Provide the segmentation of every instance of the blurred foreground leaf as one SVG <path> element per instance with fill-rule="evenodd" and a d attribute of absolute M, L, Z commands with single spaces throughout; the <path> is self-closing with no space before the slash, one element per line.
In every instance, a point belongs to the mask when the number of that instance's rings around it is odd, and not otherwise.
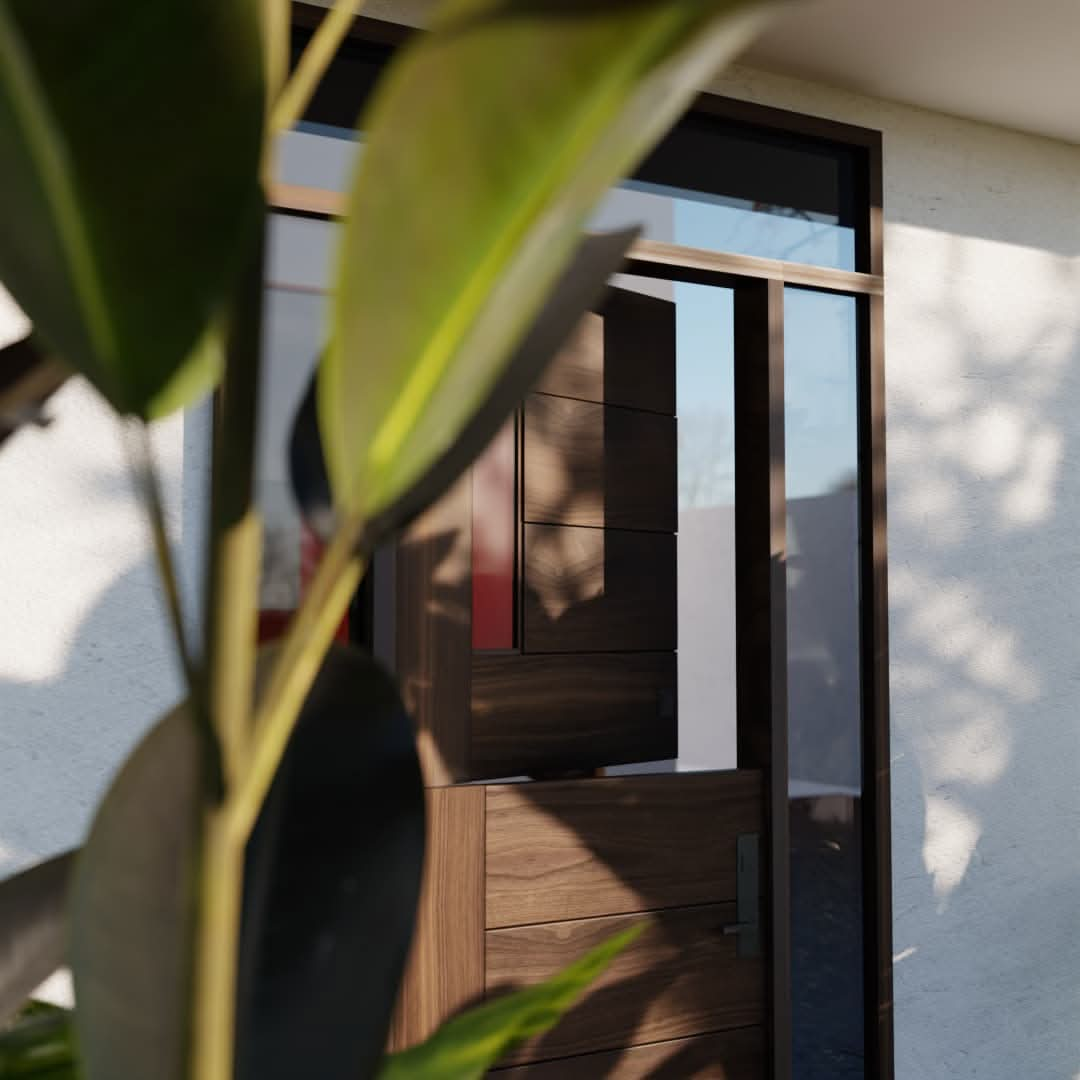
<path fill-rule="evenodd" d="M 67 852 L 29 868 L 0 883 L 0 1025 L 14 1014 L 34 990 L 63 963 L 66 935 L 66 909 L 74 852 Z"/>
<path fill-rule="evenodd" d="M 372 1075 L 384 1050 L 392 1011 L 412 935 L 424 853 L 424 793 L 411 725 L 392 679 L 369 654 L 340 644 L 331 647 L 307 699 L 248 846 L 240 961 L 237 1077 L 241 1080 L 296 1080 L 301 1077 L 350 1080 Z"/>
<path fill-rule="evenodd" d="M 376 519 L 367 522 L 363 546 L 369 551 L 404 526 L 444 492 L 484 448 L 537 381 L 553 357 L 603 291 L 610 276 L 620 269 L 638 230 L 624 230 L 619 232 L 584 235 L 570 265 L 565 269 L 526 334 L 502 368 L 486 398 L 466 420 L 447 449 L 429 462 L 424 473 L 379 513 Z M 317 422 L 315 375 L 294 422 L 290 446 L 290 468 L 294 494 L 308 524 L 326 540 L 337 522 Z"/>
<path fill-rule="evenodd" d="M 5 1028 L 0 1028 L 0 1075 L 4 1080 L 28 1078 L 35 1080 L 76 1080 L 79 1075 L 74 1040 L 73 1017 L 68 1010 L 37 1002 L 30 1005 L 19 1018 Z"/>
<path fill-rule="evenodd" d="M 545 982 L 495 999 L 448 1020 L 424 1043 L 385 1058 L 377 1080 L 479 1080 L 514 1046 L 551 1028 L 573 1006 L 588 987 L 599 977 L 618 954 L 637 938 L 644 928 L 642 924 L 614 936 Z"/>
<path fill-rule="evenodd" d="M 597 200 L 650 149 L 719 66 L 745 45 L 761 23 L 762 3 L 751 0 L 450 0 L 439 7 L 428 32 L 414 38 L 384 76 L 361 123 L 366 144 L 348 201 L 334 300 L 330 344 L 318 377 L 318 411 L 330 480 L 337 504 L 369 521 L 386 511 L 447 451 L 487 397 L 574 251 L 584 221 Z"/>
<path fill-rule="evenodd" d="M 186 1007 L 197 868 L 196 852 L 202 789 L 202 744 L 188 710 L 181 705 L 158 723 L 135 749 L 106 793 L 77 862 L 71 904 L 69 949 L 78 1006 L 76 1018 L 79 1045 L 87 1080 L 179 1080 L 183 1076 L 187 1041 Z"/>
<path fill-rule="evenodd" d="M 119 410 L 148 417 L 185 402 L 215 375 L 195 345 L 222 301 L 242 248 L 259 228 L 258 164 L 262 143 L 264 101 L 259 0 L 160 0 L 138 4 L 112 0 L 88 0 L 59 6 L 34 0 L 0 2 L 0 159 L 4 164 L 4 196 L 0 204 L 0 278 L 34 324 L 36 333 L 70 366 L 84 373 Z M 184 369 L 190 356 L 199 368 L 199 378 Z"/>

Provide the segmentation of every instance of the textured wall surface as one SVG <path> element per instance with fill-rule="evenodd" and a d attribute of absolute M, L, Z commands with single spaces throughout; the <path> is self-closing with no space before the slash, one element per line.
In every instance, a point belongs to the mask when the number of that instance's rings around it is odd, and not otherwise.
<path fill-rule="evenodd" d="M 887 432 L 891 609 L 893 845 L 897 1075 L 902 1080 L 1069 1078 L 1080 1075 L 1080 880 L 1077 839 L 1080 823 L 1080 660 L 1076 643 L 1080 608 L 1080 490 L 1075 471 L 1080 444 L 1080 148 L 736 68 L 716 84 L 726 94 L 881 129 L 885 138 Z"/>
<path fill-rule="evenodd" d="M 109 778 L 143 732 L 179 696 L 180 688 L 158 592 L 147 528 L 133 498 L 119 426 L 99 397 L 81 380 L 71 378 L 47 406 L 52 422 L 46 429 L 23 428 L 0 451 L 0 598 L 0 876 L 80 841 L 93 808 Z M 207 420 L 205 408 L 160 423 L 155 433 L 155 452 L 165 483 L 170 522 L 190 607 L 195 597 L 197 542 L 203 526 Z M 24 324 L 4 294 L 0 296 L 0 344 L 19 336 Z"/>

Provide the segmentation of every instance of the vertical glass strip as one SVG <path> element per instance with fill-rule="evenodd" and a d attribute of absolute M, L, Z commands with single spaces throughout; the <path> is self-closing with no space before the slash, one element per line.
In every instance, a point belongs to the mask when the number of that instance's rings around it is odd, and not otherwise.
<path fill-rule="evenodd" d="M 472 641 L 473 649 L 510 649 L 514 647 L 514 603 L 517 519 L 516 506 L 516 426 L 512 419 L 496 436 L 474 465 L 472 473 L 472 590 L 473 594 Z"/>
<path fill-rule="evenodd" d="M 858 497 L 858 423 L 856 301 L 850 297 L 789 288 L 785 292 L 785 439 L 787 511 L 787 591 L 792 950 L 793 1066 L 798 1080 L 841 1080 L 864 1076 L 863 948 L 861 810 L 862 741 Z"/>

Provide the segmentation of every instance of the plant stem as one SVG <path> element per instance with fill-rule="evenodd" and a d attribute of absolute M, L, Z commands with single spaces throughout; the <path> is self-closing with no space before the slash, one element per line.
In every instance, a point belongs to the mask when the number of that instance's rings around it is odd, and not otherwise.
<path fill-rule="evenodd" d="M 205 612 L 205 642 L 209 705 L 220 765 L 216 786 L 211 776 L 203 807 L 191 1006 L 191 1051 L 188 1070 L 192 1080 L 231 1080 L 234 1069 L 236 970 L 243 883 L 244 838 L 232 827 L 229 800 L 237 781 L 250 728 L 256 651 L 257 609 L 261 529 L 254 507 L 254 477 L 261 335 L 264 216 L 260 215 L 252 250 L 230 312 L 223 381 L 216 400 L 212 471 L 211 519 Z"/>
<path fill-rule="evenodd" d="M 122 430 L 133 482 L 147 515 L 171 627 L 187 690 L 192 699 L 199 699 L 201 679 L 188 642 L 188 631 L 184 617 L 179 585 L 165 518 L 162 494 L 147 425 L 141 421 L 129 420 L 123 422 Z M 198 719 L 205 721 L 205 711 Z"/>
<path fill-rule="evenodd" d="M 271 136 L 289 128 L 300 119 L 323 74 L 347 33 L 355 16 L 363 6 L 364 0 L 335 0 L 333 7 L 322 20 L 301 56 L 296 68 L 286 84 L 271 113 L 270 128 Z"/>
<path fill-rule="evenodd" d="M 267 96 L 266 107 L 269 115 L 287 78 L 290 46 L 290 0 L 260 0 L 262 34 L 263 38 L 265 79 Z"/>
<path fill-rule="evenodd" d="M 290 624 L 283 644 L 256 710 L 248 764 L 240 787 L 230 805 L 236 831 L 246 839 L 254 825 L 304 701 L 312 685 L 336 630 L 363 576 L 364 562 L 358 552 L 359 522 L 352 522 L 339 528 L 323 555 L 304 601 Z"/>
<path fill-rule="evenodd" d="M 192 1019 L 193 1035 L 190 1069 L 191 1080 L 232 1080 L 234 1073 L 235 1041 L 235 1003 L 238 960 L 238 934 L 241 918 L 244 844 L 231 827 L 226 805 L 219 804 L 204 807 L 202 826 L 194 989 Z"/>

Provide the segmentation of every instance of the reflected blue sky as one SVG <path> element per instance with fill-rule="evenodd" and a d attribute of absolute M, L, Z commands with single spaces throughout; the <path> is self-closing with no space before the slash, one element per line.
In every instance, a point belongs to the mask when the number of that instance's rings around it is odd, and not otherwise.
<path fill-rule="evenodd" d="M 851 485 L 854 479 L 857 462 L 857 379 L 856 301 L 853 297 L 789 288 L 785 290 L 785 435 L 787 451 L 787 492 L 790 499 L 826 494 Z"/>
<path fill-rule="evenodd" d="M 676 392 L 678 424 L 679 509 L 734 505 L 734 321 L 733 292 L 729 289 L 675 282 L 677 362 L 676 367 Z"/>
<path fill-rule="evenodd" d="M 856 330 L 855 300 L 850 297 L 789 288 L 785 292 L 786 439 L 789 447 L 786 482 L 789 497 L 794 499 L 829 493 L 851 484 L 857 463 Z M 729 289 L 675 282 L 672 287 L 676 308 L 680 507 L 733 504 L 734 500 L 733 293 Z"/>
<path fill-rule="evenodd" d="M 855 269 L 855 229 L 840 225 L 829 216 L 753 203 L 748 201 L 627 179 L 610 191 L 590 221 L 591 227 L 600 229 L 642 224 L 644 238 L 721 252 L 765 257 L 849 270 Z"/>
<path fill-rule="evenodd" d="M 635 180 L 625 180 L 610 191 L 589 222 L 594 229 L 643 224 L 645 238 L 721 252 L 759 256 L 850 270 L 855 268 L 855 229 L 839 225 L 835 217 Z M 345 189 L 363 139 L 352 130 L 305 122 L 282 137 L 279 146 L 278 175 L 282 182 L 341 191 Z"/>

